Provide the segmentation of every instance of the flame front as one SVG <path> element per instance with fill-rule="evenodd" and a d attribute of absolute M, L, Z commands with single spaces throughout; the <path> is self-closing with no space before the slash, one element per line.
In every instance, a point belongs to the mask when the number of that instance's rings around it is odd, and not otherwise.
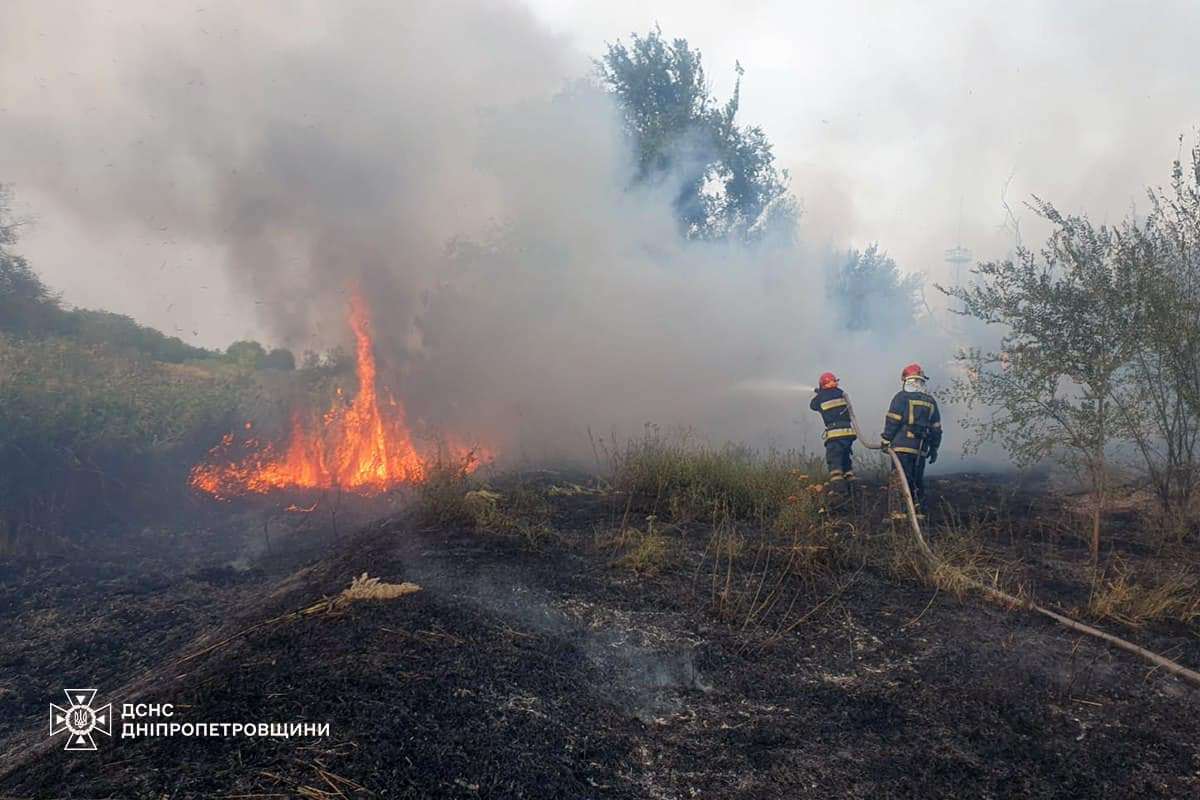
<path fill-rule="evenodd" d="M 400 484 L 425 480 L 428 466 L 413 444 L 403 405 L 389 396 L 385 414 L 381 413 L 377 383 L 377 371 L 367 307 L 358 296 L 351 301 L 350 322 L 356 341 L 357 396 L 346 406 L 338 388 L 338 398 L 317 424 L 308 424 L 299 410 L 292 414 L 289 439 L 283 452 L 271 444 L 249 438 L 238 444 L 230 433 L 210 453 L 209 461 L 193 468 L 190 479 L 191 486 L 219 498 L 249 493 L 265 493 L 273 490 L 342 488 L 369 494 L 381 492 Z M 468 471 L 479 464 L 475 452 L 456 447 L 451 455 L 462 460 Z"/>

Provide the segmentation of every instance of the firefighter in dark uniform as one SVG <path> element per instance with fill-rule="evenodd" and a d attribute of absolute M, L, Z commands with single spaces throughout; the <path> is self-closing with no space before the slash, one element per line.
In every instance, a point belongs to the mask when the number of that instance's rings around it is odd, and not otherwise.
<path fill-rule="evenodd" d="M 901 376 L 903 387 L 894 397 L 886 414 L 881 445 L 885 451 L 890 448 L 899 458 L 918 514 L 922 512 L 925 499 L 924 471 L 926 463 L 936 462 L 942 436 L 940 412 L 936 399 L 925 391 L 927 378 L 919 364 L 913 363 L 903 368 Z"/>
<path fill-rule="evenodd" d="M 848 401 L 838 385 L 838 380 L 833 373 L 827 372 L 820 375 L 816 393 L 810 403 L 810 408 L 820 413 L 825 427 L 823 438 L 825 443 L 826 459 L 831 483 L 837 488 L 844 488 L 847 481 L 855 480 L 852 465 L 852 445 L 856 438 L 849 415 Z"/>

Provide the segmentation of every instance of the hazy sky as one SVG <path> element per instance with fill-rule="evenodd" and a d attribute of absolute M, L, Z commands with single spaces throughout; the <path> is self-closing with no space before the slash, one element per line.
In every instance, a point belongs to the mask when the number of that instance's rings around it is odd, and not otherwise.
<path fill-rule="evenodd" d="M 1115 218 L 1141 198 L 1144 184 L 1164 180 L 1180 134 L 1190 134 L 1197 122 L 1200 82 L 1192 61 L 1200 29 L 1200 3 L 957 2 L 684 2 L 528 0 L 532 23 L 563 46 L 545 61 L 547 83 L 558 83 L 584 72 L 606 42 L 659 24 L 667 36 L 683 36 L 702 50 L 715 91 L 725 97 L 731 88 L 735 58 L 745 67 L 742 120 L 763 125 L 806 208 L 805 229 L 809 242 L 859 246 L 877 239 L 906 269 L 940 275 L 943 250 L 960 239 L 979 256 L 1002 255 L 1012 238 L 1002 230 L 1000 192 L 1011 174 L 1009 197 L 1021 217 L 1027 242 L 1040 232 L 1020 203 L 1033 193 L 1101 219 Z M 22 247 L 37 267 L 70 303 L 116 309 L 200 343 L 220 346 L 236 335 L 264 332 L 249 303 L 270 298 L 231 299 L 219 252 L 143 215 L 143 224 L 85 225 L 62 202 L 81 173 L 30 160 L 11 139 L 0 154 L 0 179 L 15 183 L 22 211 L 37 218 Z M 184 31 L 194 41 L 209 36 L 214 60 L 255 64 L 235 30 L 205 29 L 205 3 L 5 1 L 0 14 L 0 126 L 43 117 L 46 137 L 61 136 L 66 106 L 83 107 L 83 120 L 121 119 L 113 99 L 95 88 L 129 81 L 124 69 L 152 30 Z M 315 42 L 338 33 L 320 13 L 293 13 L 271 20 L 265 11 L 255 16 L 277 27 L 271 37 L 281 42 Z M 112 153 L 116 130 L 96 143 L 89 175 L 121 174 L 120 154 Z M 103 191 L 93 191 L 88 202 L 103 203 Z"/>

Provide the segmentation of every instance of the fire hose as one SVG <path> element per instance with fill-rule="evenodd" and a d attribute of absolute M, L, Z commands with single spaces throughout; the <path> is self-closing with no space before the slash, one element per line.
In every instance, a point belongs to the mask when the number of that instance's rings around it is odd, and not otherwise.
<path fill-rule="evenodd" d="M 1023 608 L 1047 617 L 1070 629 L 1102 640 L 1122 650 L 1133 654 L 1200 688 L 1200 673 L 1165 657 L 1118 637 L 1070 618 L 1039 605 L 1028 599 L 1022 599 L 996 588 L 979 582 L 956 570 L 963 582 L 988 597 L 1009 608 Z M 896 453 L 890 447 L 887 451 L 904 499 L 908 518 L 916 546 L 930 569 L 948 568 L 933 552 L 922 533 L 913 498 L 901 463 Z M 851 425 L 859 441 L 868 449 L 877 450 L 883 449 L 881 444 L 871 444 L 863 435 L 857 421 L 849 395 L 844 393 Z"/>

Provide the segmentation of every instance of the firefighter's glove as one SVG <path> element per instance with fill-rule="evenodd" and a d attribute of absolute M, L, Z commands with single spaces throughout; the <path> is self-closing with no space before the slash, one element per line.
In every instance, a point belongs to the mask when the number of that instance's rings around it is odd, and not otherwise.
<path fill-rule="evenodd" d="M 937 460 L 938 454 L 938 450 L 931 450 L 928 455 L 928 464 L 934 464 Z"/>

